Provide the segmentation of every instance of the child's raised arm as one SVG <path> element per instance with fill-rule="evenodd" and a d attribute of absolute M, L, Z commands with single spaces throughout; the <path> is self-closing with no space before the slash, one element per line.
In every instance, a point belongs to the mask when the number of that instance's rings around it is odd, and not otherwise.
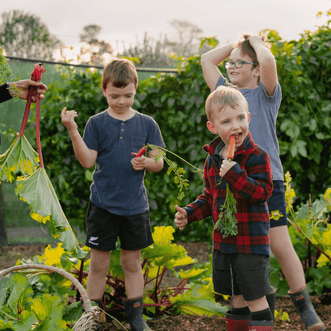
<path fill-rule="evenodd" d="M 67 111 L 65 106 L 61 113 L 61 120 L 62 122 L 68 130 L 72 141 L 74 152 L 77 158 L 83 167 L 87 169 L 92 167 L 95 164 L 97 156 L 97 151 L 88 148 L 83 139 L 80 135 L 78 131 L 78 127 L 74 120 L 74 118 L 78 116 L 76 111 L 72 110 L 73 111 Z"/>
<path fill-rule="evenodd" d="M 270 50 L 264 45 L 263 41 L 260 37 L 256 36 L 250 36 L 248 39 L 251 45 L 254 49 L 256 53 L 257 59 L 259 63 L 260 69 L 260 79 L 268 95 L 271 96 L 274 94 L 275 88 L 278 81 L 277 74 L 276 62 L 274 57 Z"/>
<path fill-rule="evenodd" d="M 218 47 L 202 55 L 201 59 L 201 63 L 204 76 L 205 80 L 211 91 L 214 90 L 219 79 L 222 75 L 218 67 L 219 64 L 229 57 L 233 49 L 232 42 L 231 44 L 225 45 L 221 47 Z"/>

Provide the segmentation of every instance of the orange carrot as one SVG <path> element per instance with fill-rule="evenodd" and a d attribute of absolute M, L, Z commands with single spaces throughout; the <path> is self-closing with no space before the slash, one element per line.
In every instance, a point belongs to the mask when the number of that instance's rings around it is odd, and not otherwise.
<path fill-rule="evenodd" d="M 235 142 L 235 137 L 236 136 L 232 135 L 230 137 L 230 143 L 228 152 L 227 157 L 228 160 L 232 160 L 234 156 Z"/>

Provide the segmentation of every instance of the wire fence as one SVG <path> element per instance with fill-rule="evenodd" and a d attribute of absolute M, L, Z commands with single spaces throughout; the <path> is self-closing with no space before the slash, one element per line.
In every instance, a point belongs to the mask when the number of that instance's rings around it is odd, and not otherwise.
<path fill-rule="evenodd" d="M 56 65 L 69 66 L 87 68 L 92 68 L 103 69 L 104 67 L 105 66 L 98 65 L 78 64 L 74 64 L 66 62 L 60 62 L 45 60 L 31 59 L 15 57 L 10 56 L 6 56 L 7 59 L 22 62 L 31 62 L 36 63 L 41 62 L 43 63 Z M 175 74 L 178 73 L 178 69 L 164 68 L 139 68 L 139 67 L 135 70 L 142 72 L 146 72 L 157 73 L 161 72 L 162 73 L 171 73 Z"/>

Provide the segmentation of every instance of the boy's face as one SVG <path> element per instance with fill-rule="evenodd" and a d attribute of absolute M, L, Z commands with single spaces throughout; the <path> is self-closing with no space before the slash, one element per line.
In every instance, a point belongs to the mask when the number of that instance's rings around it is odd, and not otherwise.
<path fill-rule="evenodd" d="M 239 88 L 255 88 L 258 83 L 258 78 L 260 75 L 259 66 L 252 70 L 253 64 L 243 64 L 242 68 L 236 68 L 233 64 L 228 70 L 227 68 L 227 73 L 231 83 L 235 85 Z M 238 60 L 241 60 L 249 62 L 254 62 L 247 54 L 242 54 L 240 47 L 236 47 L 230 54 L 229 61 L 234 62 Z"/>
<path fill-rule="evenodd" d="M 250 113 L 247 112 L 244 101 L 240 100 L 239 104 L 236 108 L 232 108 L 229 106 L 225 106 L 220 112 L 214 111 L 212 115 L 212 120 L 207 122 L 207 126 L 210 132 L 219 135 L 222 140 L 227 147 L 230 143 L 230 136 L 235 134 L 235 149 L 237 149 L 244 141 L 247 136 L 248 132 L 250 117 Z"/>
<path fill-rule="evenodd" d="M 103 88 L 103 94 L 106 98 L 111 111 L 117 114 L 122 114 L 126 113 L 130 109 L 133 104 L 136 90 L 134 83 L 129 84 L 123 88 L 119 88 L 115 87 L 109 82 L 107 85 L 105 91 Z"/>

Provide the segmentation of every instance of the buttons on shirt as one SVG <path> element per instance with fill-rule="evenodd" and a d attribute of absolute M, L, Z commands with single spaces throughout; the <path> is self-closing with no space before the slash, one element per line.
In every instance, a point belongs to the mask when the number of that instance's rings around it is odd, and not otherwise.
<path fill-rule="evenodd" d="M 122 127 L 120 131 L 121 131 L 120 134 L 122 134 L 122 136 L 120 136 L 121 141 L 123 138 L 124 140 L 123 133 L 121 133 L 125 131 L 124 128 L 124 127 Z M 126 125 L 125 124 L 125 122 L 120 123 L 122 124 L 122 126 Z"/>

